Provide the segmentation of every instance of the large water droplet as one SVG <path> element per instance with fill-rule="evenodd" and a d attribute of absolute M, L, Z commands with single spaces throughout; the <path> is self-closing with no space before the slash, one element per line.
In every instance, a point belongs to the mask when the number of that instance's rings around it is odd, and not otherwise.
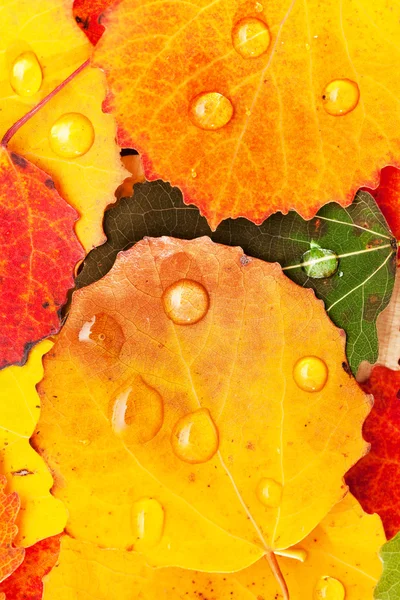
<path fill-rule="evenodd" d="M 314 600 L 345 600 L 345 594 L 346 596 L 345 588 L 342 583 L 338 580 L 332 577 L 328 576 L 323 576 L 318 581 L 314 591 Z"/>
<path fill-rule="evenodd" d="M 339 79 L 331 82 L 324 89 L 322 97 L 323 105 L 327 113 L 333 116 L 343 116 L 355 109 L 359 101 L 360 95 L 359 87 L 354 81 L 347 79 Z"/>
<path fill-rule="evenodd" d="M 104 313 L 98 313 L 84 323 L 78 334 L 79 341 L 85 343 L 90 347 L 95 346 L 106 351 L 108 355 L 118 356 L 125 341 L 125 337 L 121 325 L 111 316 Z"/>
<path fill-rule="evenodd" d="M 328 376 L 328 369 L 326 363 L 321 359 L 315 356 L 307 356 L 298 360 L 294 367 L 293 374 L 294 379 L 299 388 L 307 392 L 317 392 L 323 389 L 326 383 Z"/>
<path fill-rule="evenodd" d="M 57 119 L 51 128 L 49 135 L 49 140 L 52 151 L 63 158 L 75 158 L 83 155 L 88 152 L 94 143 L 95 135 L 94 129 L 90 120 L 82 114 L 78 113 L 67 113 Z"/>
<path fill-rule="evenodd" d="M 272 479 L 266 478 L 262 478 L 257 487 L 257 496 L 261 503 L 268 507 L 277 507 L 280 505 L 282 496 L 282 487 L 279 483 Z"/>
<path fill-rule="evenodd" d="M 181 325 L 187 325 L 194 324 L 201 320 L 207 313 L 209 306 L 209 297 L 207 292 L 203 285 L 195 281 L 187 279 L 181 279 L 169 286 L 165 291 L 162 298 L 164 310 L 167 316 L 175 323 Z"/>
<path fill-rule="evenodd" d="M 325 249 L 315 245 L 311 249 L 305 252 L 302 257 L 302 265 L 304 270 L 309 277 L 316 278 L 326 278 L 332 276 L 337 270 L 339 262 L 338 257 L 335 252 L 328 249 Z"/>
<path fill-rule="evenodd" d="M 189 116 L 193 124 L 202 129 L 207 130 L 216 130 L 222 128 L 230 121 L 233 115 L 233 106 L 229 99 L 217 92 L 203 93 L 197 96 L 191 101 L 189 109 Z"/>
<path fill-rule="evenodd" d="M 152 498 L 144 498 L 137 501 L 132 505 L 131 514 L 131 521 L 133 533 L 135 539 L 134 544 L 134 549 L 138 551 L 142 551 L 153 547 L 158 544 L 162 537 L 164 525 L 164 512 L 160 503 L 156 500 Z"/>
<path fill-rule="evenodd" d="M 28 97 L 33 95 L 38 92 L 42 84 L 43 76 L 41 66 L 35 53 L 31 51 L 25 51 L 18 56 L 13 62 L 10 73 L 10 84 L 15 92 L 22 97 Z"/>
<path fill-rule="evenodd" d="M 235 50 L 244 58 L 256 58 L 263 54 L 268 50 L 271 40 L 270 34 L 267 25 L 261 20 L 254 17 L 248 17 L 237 22 L 232 31 L 232 40 Z"/>
<path fill-rule="evenodd" d="M 162 427 L 164 415 L 164 405 L 162 397 L 157 390 L 150 386 L 139 376 L 127 389 L 120 393 L 112 403 L 111 412 L 111 422 L 114 432 L 123 437 L 128 441 L 132 443 L 145 443 L 153 439 Z"/>
<path fill-rule="evenodd" d="M 186 462 L 195 464 L 205 462 L 211 459 L 217 451 L 219 446 L 219 438 L 217 428 L 213 421 L 208 409 L 202 408 L 181 418 L 176 424 L 172 432 L 171 438 L 171 442 L 174 453 L 182 460 Z"/>

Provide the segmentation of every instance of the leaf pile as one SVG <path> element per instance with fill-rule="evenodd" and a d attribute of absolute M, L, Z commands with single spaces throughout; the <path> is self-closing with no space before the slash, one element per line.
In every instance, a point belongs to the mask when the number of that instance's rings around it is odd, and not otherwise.
<path fill-rule="evenodd" d="M 177 600 L 396 600 L 400 589 L 398 439 L 400 374 L 377 365 L 362 389 L 356 382 L 378 361 L 398 367 L 399 282 L 395 280 L 400 195 L 398 114 L 400 9 L 382 0 L 268 3 L 230 0 L 160 3 L 147 0 L 6 0 L 1 4 L 0 179 L 0 600 L 131 600 L 135 598 Z"/>

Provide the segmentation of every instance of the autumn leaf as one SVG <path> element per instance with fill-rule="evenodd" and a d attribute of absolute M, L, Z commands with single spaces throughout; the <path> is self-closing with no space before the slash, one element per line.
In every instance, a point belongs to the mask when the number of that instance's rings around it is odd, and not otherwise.
<path fill-rule="evenodd" d="M 24 560 L 25 549 L 20 547 L 17 548 L 12 545 L 17 531 L 15 524 L 15 520 L 19 509 L 19 500 L 18 495 L 14 492 L 10 494 L 6 494 L 4 490 L 6 483 L 6 479 L 0 475 L 0 582 L 7 578 L 20 564 Z"/>
<path fill-rule="evenodd" d="M 44 600 L 83 600 L 93 594 L 93 582 L 96 582 L 96 600 L 108 600 L 111 588 L 114 600 L 130 600 L 140 598 L 164 600 L 197 599 L 244 600 L 281 598 L 276 582 L 266 570 L 263 559 L 243 571 L 232 574 L 206 573 L 171 568 L 155 569 L 148 566 L 140 553 L 99 549 L 95 545 L 64 536 L 61 543 L 61 551 L 58 565 L 46 580 Z M 372 600 L 373 588 L 382 570 L 377 551 L 385 539 L 378 516 L 367 516 L 349 494 L 293 552 L 305 561 L 281 558 L 282 569 L 289 585 L 291 599 L 298 600 L 330 597 L 322 594 L 328 590 L 346 593 L 346 600 Z M 337 595 L 337 599 L 345 597 Z M 319 589 L 320 595 L 315 595 Z"/>
<path fill-rule="evenodd" d="M 297 3 L 291 0 L 269 3 L 231 0 L 155 3 L 151 0 L 121 0 L 104 20 L 106 31 L 96 48 L 95 62 L 105 69 L 112 94 L 110 107 L 120 126 L 120 145 L 137 148 L 143 155 L 147 180 L 164 179 L 181 188 L 186 203 L 195 203 L 214 229 L 225 218 L 247 217 L 258 224 L 275 211 L 286 212 L 293 209 L 306 219 L 313 217 L 321 206 L 331 201 L 349 206 L 359 186 L 377 186 L 380 168 L 397 160 L 400 152 L 399 124 L 397 100 L 400 83 L 399 61 L 400 9 L 398 5 L 387 7 L 386 0 L 337 3 L 332 0 Z"/>
<path fill-rule="evenodd" d="M 97 280 L 109 271 L 118 253 L 146 236 L 170 235 L 185 239 L 208 235 L 216 242 L 242 247 L 246 254 L 269 261 L 280 261 L 286 275 L 300 285 L 314 289 L 316 295 L 324 301 L 327 312 L 336 325 L 344 329 L 347 335 L 347 354 L 351 368 L 356 375 L 361 360 L 367 360 L 374 364 L 378 356 L 378 343 L 376 329 L 376 318 L 389 301 L 393 286 L 396 243 L 383 217 L 371 196 L 365 192 L 359 192 L 353 204 L 346 209 L 332 203 L 321 209 L 316 218 L 307 222 L 293 212 L 286 216 L 274 215 L 258 227 L 245 219 L 225 220 L 213 233 L 196 207 L 184 205 L 180 190 L 160 181 L 135 186 L 135 197 L 123 200 L 105 213 L 104 227 L 108 238 L 107 243 L 92 251 L 86 259 L 76 281 L 77 288 Z M 338 261 L 329 254 L 322 258 L 325 262 L 304 266 L 305 257 L 313 254 L 321 256 L 317 245 L 336 254 Z M 326 266 L 331 270 L 329 277 L 321 277 Z M 310 277 L 320 267 L 319 277 Z"/>
<path fill-rule="evenodd" d="M 15 539 L 19 546 L 29 547 L 42 539 L 60 533 L 64 528 L 66 521 L 66 511 L 61 502 L 53 497 L 49 491 L 53 484 L 51 475 L 43 460 L 29 444 L 29 439 L 35 429 L 40 413 L 40 400 L 34 386 L 43 378 L 42 356 L 53 346 L 47 339 L 31 350 L 27 363 L 23 367 L 13 366 L 0 371 L 0 472 L 6 476 L 8 491 L 17 492 L 20 500 L 20 508 L 16 521 L 18 532 Z"/>
<path fill-rule="evenodd" d="M 45 360 L 45 377 L 38 389 L 42 399 L 42 415 L 32 442 L 48 463 L 55 477 L 54 494 L 65 503 L 69 516 L 67 530 L 75 538 L 109 548 L 132 548 L 142 552 L 149 564 L 226 572 L 242 569 L 264 555 L 273 562 L 272 550 L 281 551 L 303 539 L 347 492 L 342 476 L 366 448 L 359 432 L 370 402 L 341 366 L 344 360 L 344 335 L 334 327 L 312 291 L 302 289 L 284 276 L 278 264 L 270 264 L 245 256 L 240 249 L 216 245 L 206 238 L 190 241 L 162 238 L 144 240 L 120 255 L 111 272 L 100 281 L 75 293 L 67 322 Z"/>
<path fill-rule="evenodd" d="M 26 549 L 24 559 L 20 566 L 15 570 L 13 574 L 0 584 L 0 595 L 5 593 L 5 600 L 42 600 L 43 594 L 43 583 L 42 578 L 49 573 L 56 563 L 59 554 L 60 546 L 60 536 L 55 536 L 43 540 Z"/>
<path fill-rule="evenodd" d="M 400 590 L 399 563 L 400 565 L 400 533 L 384 545 L 381 551 L 381 555 L 384 570 L 381 578 L 376 588 L 374 596 L 375 600 L 397 600 L 399 596 Z"/>
<path fill-rule="evenodd" d="M 400 317 L 400 271 L 398 266 L 396 273 L 396 278 L 395 283 L 390 301 L 387 307 L 379 316 L 377 323 L 377 327 L 379 347 L 379 352 L 377 364 L 384 366 L 392 370 L 398 370 L 400 362 L 400 331 L 399 327 Z"/>
<path fill-rule="evenodd" d="M 389 224 L 396 238 L 400 238 L 400 170 L 394 167 L 389 166 L 381 170 L 379 185 L 375 190 L 367 190 L 373 195 Z"/>
<path fill-rule="evenodd" d="M 87 67 L 15 133 L 8 145 L 10 150 L 26 158 L 39 167 L 50 174 L 59 194 L 78 211 L 80 218 L 76 227 L 78 237 L 87 251 L 104 240 L 102 225 L 103 212 L 106 206 L 114 202 L 114 191 L 126 175 L 120 162 L 118 149 L 115 143 L 115 125 L 112 117 L 103 113 L 102 105 L 106 92 L 105 78 L 100 70 Z M 5 56 L 0 65 L 0 138 L 17 121 L 44 98 L 90 57 L 92 47 L 74 21 L 72 14 L 72 0 L 19 0 L 17 10 L 13 0 L 3 0 L 1 7 L 1 25 L 0 52 Z M 72 138 L 69 148 L 59 147 L 53 128 L 58 125 L 80 128 L 79 138 Z M 75 125 L 64 121 L 72 115 Z"/>
<path fill-rule="evenodd" d="M 59 195 L 51 178 L 24 158 L 1 147 L 0 152 L 0 232 L 1 246 L 0 279 L 0 368 L 10 364 L 24 362 L 30 347 L 41 339 L 57 332 L 60 327 L 60 308 L 66 300 L 67 291 L 73 286 L 73 270 L 77 261 L 83 257 L 83 251 L 73 231 L 76 213 Z"/>
<path fill-rule="evenodd" d="M 399 489 L 400 467 L 400 433 L 399 429 L 400 411 L 399 391 L 400 387 L 400 371 L 395 372 L 381 366 L 376 366 L 373 370 L 369 381 L 363 386 L 366 391 L 374 395 L 374 406 L 363 427 L 363 436 L 371 445 L 370 452 L 365 456 L 351 469 L 346 478 L 352 492 L 367 512 L 371 513 L 376 512 L 381 516 L 388 538 L 393 537 L 400 529 L 400 496 Z"/>
<path fill-rule="evenodd" d="M 91 43 L 95 45 L 102 35 L 104 31 L 104 27 L 101 23 L 102 13 L 110 6 L 116 2 L 116 0 L 74 0 L 73 7 L 73 12 L 76 22 L 82 30 L 87 36 Z"/>

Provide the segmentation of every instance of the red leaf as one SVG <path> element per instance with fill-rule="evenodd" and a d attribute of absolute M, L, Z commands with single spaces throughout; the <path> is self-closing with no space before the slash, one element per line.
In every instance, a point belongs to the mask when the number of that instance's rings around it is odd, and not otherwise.
<path fill-rule="evenodd" d="M 380 185 L 374 190 L 367 189 L 376 200 L 388 223 L 393 233 L 398 240 L 400 237 L 400 170 L 392 166 L 388 166 L 381 170 Z"/>
<path fill-rule="evenodd" d="M 26 549 L 25 554 L 25 559 L 12 575 L 0 584 L 0 594 L 4 593 L 7 600 L 41 600 L 43 593 L 43 585 L 42 578 L 52 569 L 56 562 L 59 554 L 61 536 L 57 535 L 43 540 Z"/>
<path fill-rule="evenodd" d="M 372 513 L 377 512 L 382 519 L 387 537 L 391 539 L 400 529 L 400 375 L 400 371 L 393 371 L 381 366 L 375 366 L 368 382 L 362 386 L 365 391 L 374 395 L 375 403 L 372 411 L 364 423 L 363 432 L 364 437 L 371 445 L 370 453 L 361 459 L 347 474 L 346 479 L 351 491 L 361 504 L 365 511 Z"/>
<path fill-rule="evenodd" d="M 59 309 L 65 301 L 68 289 L 73 286 L 73 269 L 78 260 L 83 257 L 83 251 L 73 231 L 76 213 L 58 194 L 50 177 L 23 158 L 2 148 L 0 152 L 0 240 L 2 240 L 0 270 L 0 368 L 13 363 L 22 363 L 30 346 L 41 339 L 57 332 L 60 327 Z"/>
<path fill-rule="evenodd" d="M 114 4 L 117 0 L 74 0 L 73 9 L 73 14 L 77 23 L 87 36 L 90 42 L 94 45 L 96 45 L 103 33 L 105 29 L 101 22 L 102 13 L 110 6 Z"/>

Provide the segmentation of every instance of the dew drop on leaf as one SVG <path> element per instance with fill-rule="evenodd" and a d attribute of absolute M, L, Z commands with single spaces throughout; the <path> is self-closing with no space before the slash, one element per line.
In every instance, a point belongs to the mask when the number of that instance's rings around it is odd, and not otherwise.
<path fill-rule="evenodd" d="M 160 503 L 155 498 L 143 498 L 133 503 L 131 511 L 131 521 L 134 538 L 134 548 L 138 551 L 142 551 L 155 546 L 161 539 L 163 533 L 164 523 L 164 510 Z"/>
<path fill-rule="evenodd" d="M 232 40 L 235 50 L 244 58 L 257 58 L 266 52 L 270 46 L 271 38 L 267 25 L 260 19 L 252 17 L 244 18 L 237 22 L 232 31 Z"/>
<path fill-rule="evenodd" d="M 217 451 L 219 446 L 219 440 L 218 431 L 208 409 L 202 408 L 194 412 L 186 415 L 179 419 L 172 431 L 171 440 L 172 448 L 177 457 L 185 462 L 194 464 L 206 462 L 212 458 Z"/>
<path fill-rule="evenodd" d="M 37 93 L 41 88 L 43 77 L 42 70 L 38 59 L 35 53 L 31 51 L 27 51 L 20 54 L 13 62 L 10 72 L 10 83 L 14 91 L 21 97 L 29 97 Z"/>
<path fill-rule="evenodd" d="M 201 320 L 206 314 L 209 308 L 209 297 L 207 292 L 203 285 L 195 281 L 187 279 L 181 279 L 169 286 L 165 291 L 162 298 L 164 310 L 167 316 L 175 323 L 179 325 L 189 325 L 194 324 Z"/>
<path fill-rule="evenodd" d="M 277 507 L 280 505 L 282 494 L 282 487 L 279 483 L 272 479 L 264 478 L 260 480 L 260 481 L 257 487 L 257 496 L 262 504 L 268 507 Z"/>
<path fill-rule="evenodd" d="M 217 92 L 203 93 L 195 97 L 191 102 L 189 108 L 189 117 L 194 125 L 201 129 L 208 130 L 216 130 L 225 126 L 231 119 L 233 115 L 233 106 L 230 100 L 223 95 Z"/>
<path fill-rule="evenodd" d="M 326 278 L 332 276 L 336 271 L 338 267 L 339 261 L 336 253 L 328 249 L 320 248 L 319 246 L 313 245 L 310 250 L 305 252 L 302 257 L 302 267 L 308 276 L 317 279 Z"/>
<path fill-rule="evenodd" d="M 95 133 L 92 123 L 85 115 L 78 113 L 66 113 L 57 119 L 50 130 L 49 137 L 50 146 L 54 153 L 61 157 L 70 159 L 79 157 L 87 153 L 93 145 L 95 137 Z"/>
<path fill-rule="evenodd" d="M 319 580 L 315 588 L 314 595 L 314 600 L 345 600 L 345 594 L 346 596 L 345 588 L 339 580 L 329 576 L 322 576 Z"/>
<path fill-rule="evenodd" d="M 327 113 L 333 116 L 343 116 L 354 110 L 359 102 L 360 94 L 359 87 L 354 81 L 347 79 L 340 79 L 330 82 L 324 89 L 322 97 L 324 109 L 325 109 Z"/>
<path fill-rule="evenodd" d="M 328 369 L 326 363 L 318 357 L 314 356 L 306 356 L 297 361 L 294 367 L 293 374 L 295 382 L 300 389 L 307 392 L 317 392 L 322 390 L 326 383 L 328 376 Z"/>
<path fill-rule="evenodd" d="M 162 427 L 164 416 L 164 405 L 162 397 L 157 390 L 150 386 L 139 376 L 132 384 L 119 394 L 112 400 L 110 408 L 110 418 L 113 430 L 117 434 L 125 438 L 127 442 L 134 443 L 144 443 L 148 442 L 154 438 Z"/>

